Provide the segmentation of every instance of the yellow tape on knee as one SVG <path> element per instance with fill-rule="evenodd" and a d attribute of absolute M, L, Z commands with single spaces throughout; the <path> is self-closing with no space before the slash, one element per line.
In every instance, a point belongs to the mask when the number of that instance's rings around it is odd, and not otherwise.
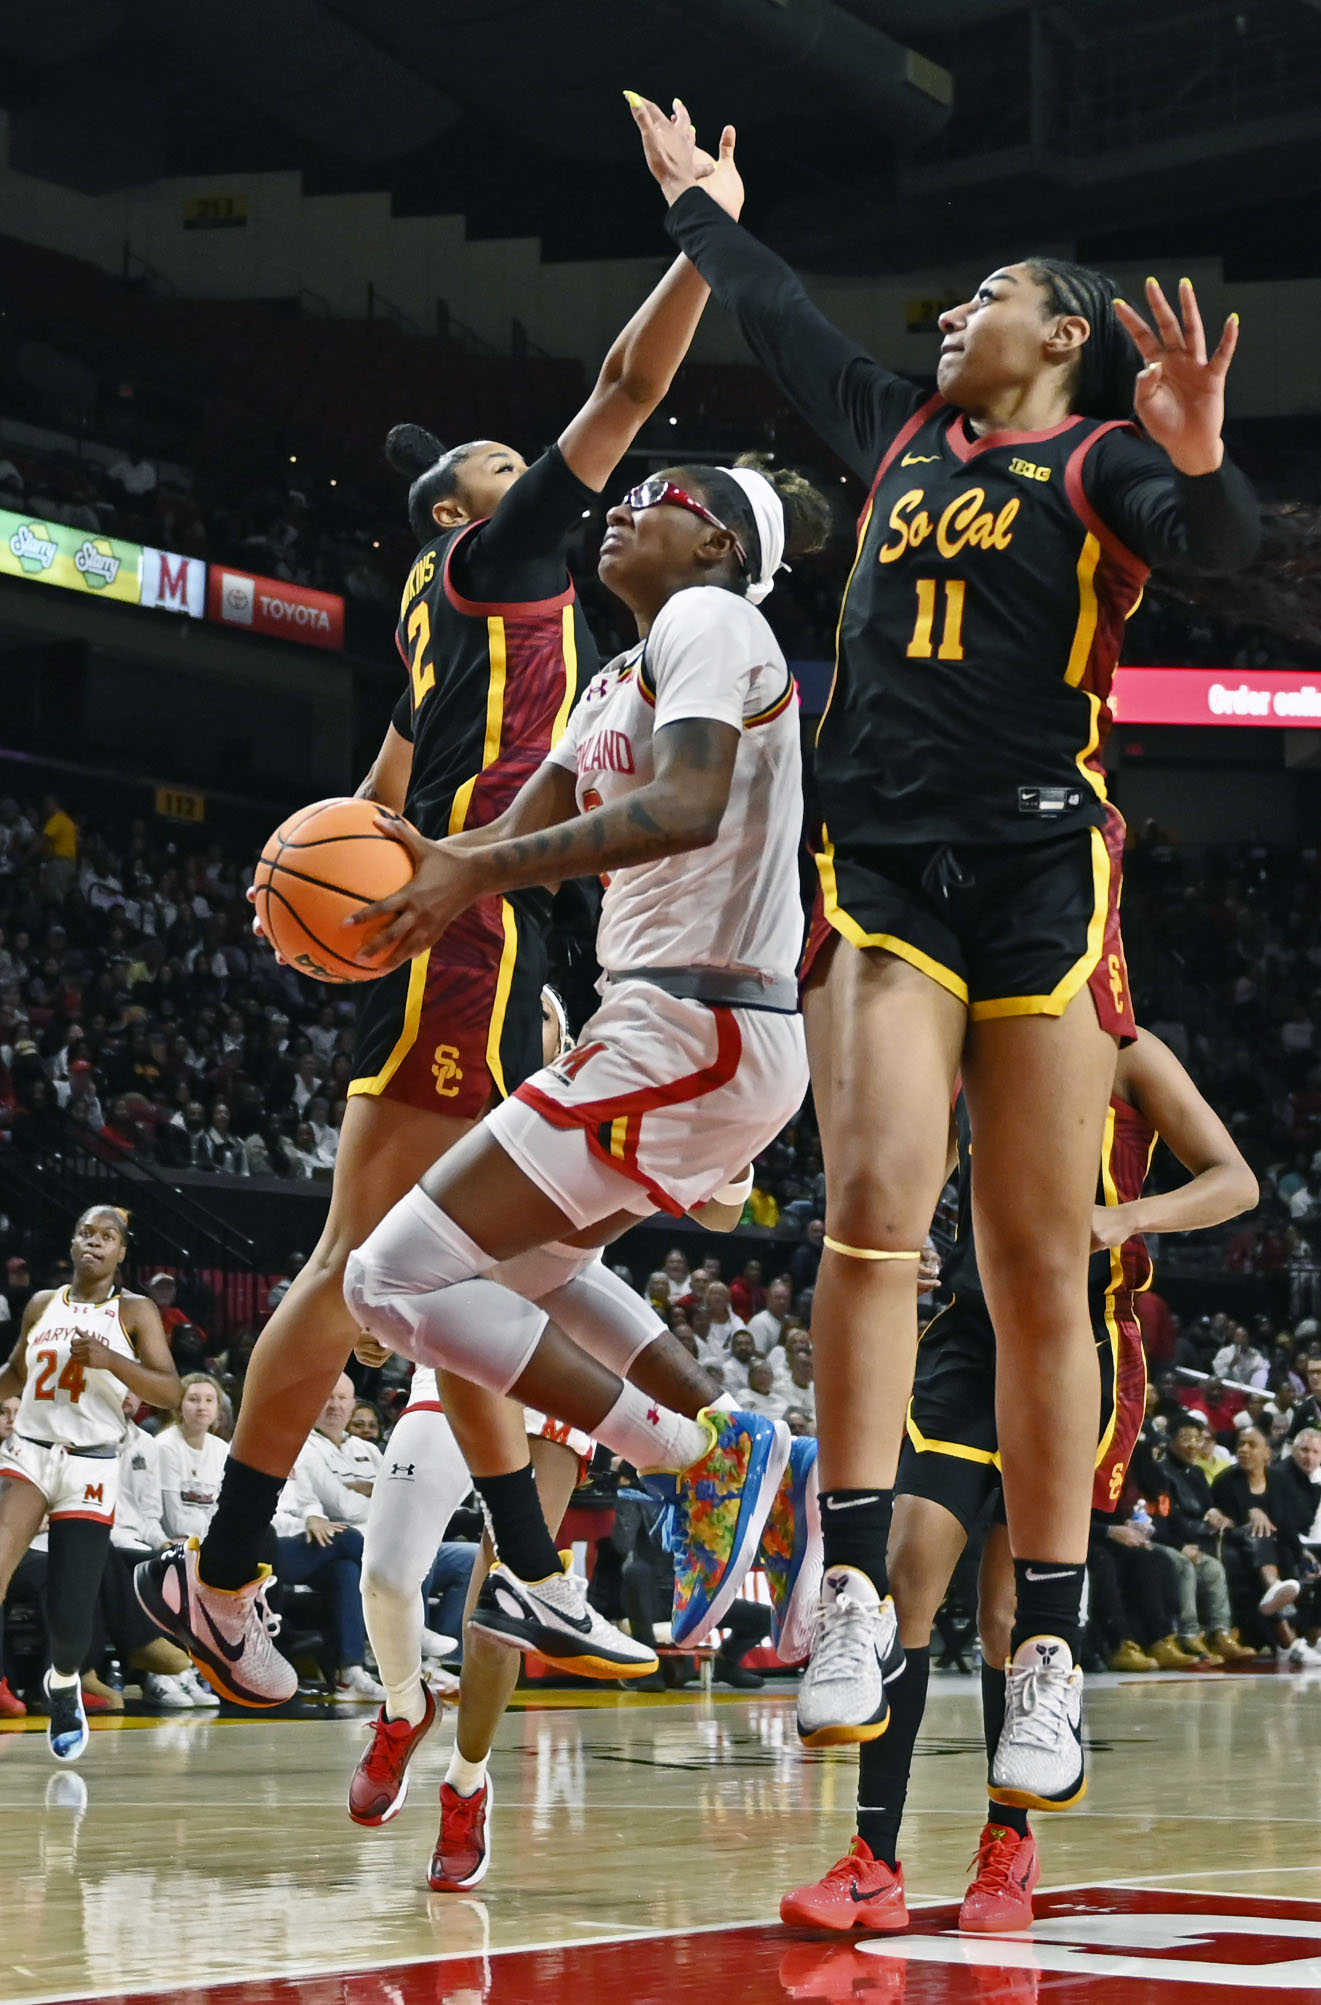
<path fill-rule="evenodd" d="M 919 1260 L 923 1257 L 921 1250 L 909 1252 L 859 1248 L 836 1240 L 827 1233 L 824 1237 L 824 1245 L 831 1250 L 848 1257 L 870 1261 Z"/>

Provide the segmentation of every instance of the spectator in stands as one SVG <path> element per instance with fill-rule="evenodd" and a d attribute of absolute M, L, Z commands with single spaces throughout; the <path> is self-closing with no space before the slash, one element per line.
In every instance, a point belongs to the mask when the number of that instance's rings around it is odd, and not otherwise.
<path fill-rule="evenodd" d="M 1155 1519 L 1155 1540 L 1171 1554 L 1178 1585 L 1180 1614 L 1177 1645 L 1196 1660 L 1216 1653 L 1216 1644 L 1208 1645 L 1208 1636 L 1218 1639 L 1231 1629 L 1230 1605 L 1224 1565 L 1214 1549 L 1233 1521 L 1213 1504 L 1208 1478 L 1198 1464 L 1205 1428 L 1196 1416 L 1189 1414 L 1172 1426 L 1158 1476 L 1163 1486 L 1162 1509 Z"/>
<path fill-rule="evenodd" d="M 706 1347 L 720 1355 L 730 1349 L 734 1332 L 745 1327 L 743 1320 L 732 1311 L 731 1289 L 722 1281 L 711 1281 L 707 1287 L 705 1305 L 709 1321 Z"/>
<path fill-rule="evenodd" d="M 742 1271 L 730 1287 L 731 1304 L 734 1312 L 746 1325 L 766 1305 L 767 1291 L 764 1284 L 762 1262 L 758 1259 L 750 1259 L 745 1265 Z"/>
<path fill-rule="evenodd" d="M 41 819 L 42 896 L 50 903 L 60 903 L 72 889 L 76 879 L 79 838 L 77 824 L 64 808 L 58 796 L 51 794 L 43 801 Z"/>
<path fill-rule="evenodd" d="M 1296 1523 L 1290 1521 L 1290 1498 L 1271 1459 L 1268 1440 L 1258 1427 L 1244 1428 L 1238 1436 L 1234 1463 L 1218 1476 L 1211 1490 L 1216 1509 L 1240 1533 L 1237 1539 L 1225 1542 L 1224 1552 L 1234 1565 L 1232 1591 L 1246 1588 L 1263 1622 L 1276 1621 L 1278 1638 L 1287 1650 L 1296 1639 L 1283 1614 L 1294 1602 L 1300 1590 L 1301 1554 Z"/>
<path fill-rule="evenodd" d="M 709 1350 L 711 1361 L 722 1365 L 724 1387 L 731 1392 L 742 1393 L 748 1387 L 750 1367 L 758 1356 L 755 1340 L 749 1330 L 740 1327 L 733 1329 L 728 1350 L 712 1345 Z"/>
<path fill-rule="evenodd" d="M 689 1261 L 682 1249 L 675 1247 L 667 1253 L 663 1264 L 670 1302 L 674 1306 L 688 1305 L 693 1299 L 692 1280 Z"/>
<path fill-rule="evenodd" d="M 156 1440 L 156 1464 L 162 1504 L 162 1520 L 168 1540 L 202 1539 L 214 1513 L 229 1448 L 217 1431 L 221 1421 L 221 1397 L 215 1381 L 204 1372 L 192 1372 L 183 1377 L 180 1403 Z"/>
<path fill-rule="evenodd" d="M 815 1435 L 815 1423 L 800 1406 L 787 1406 L 782 1416 L 791 1434 L 796 1437 Z"/>
<path fill-rule="evenodd" d="M 786 1404 L 776 1387 L 773 1369 L 769 1361 L 754 1354 L 747 1368 L 747 1389 L 739 1395 L 740 1405 L 752 1411 L 762 1413 L 774 1418 L 782 1417 Z M 749 1332 L 743 1331 L 739 1336 L 750 1336 Z M 798 1404 L 803 1405 L 800 1397 Z"/>
<path fill-rule="evenodd" d="M 1268 1363 L 1266 1358 L 1252 1343 L 1248 1333 L 1240 1323 L 1231 1325 L 1231 1339 L 1217 1351 L 1212 1362 L 1213 1373 L 1219 1379 L 1229 1380 L 1240 1386 L 1265 1387 L 1268 1375 Z"/>
<path fill-rule="evenodd" d="M 749 1327 L 755 1340 L 757 1349 L 764 1356 L 769 1355 L 782 1341 L 786 1319 L 791 1312 L 793 1291 L 791 1282 L 785 1277 L 776 1277 L 767 1286 L 765 1304 L 749 1320 Z"/>
<path fill-rule="evenodd" d="M 247 1150 L 242 1140 L 233 1132 L 231 1109 L 225 1100 L 218 1098 L 212 1103 L 206 1139 L 210 1159 L 206 1167 L 232 1175 L 247 1176 L 250 1172 Z"/>
<path fill-rule="evenodd" d="M 781 1385 L 779 1389 L 781 1396 L 807 1414 L 815 1431 L 816 1417 L 813 1350 L 809 1341 L 795 1345 L 789 1360 L 789 1382 L 787 1386 Z"/>
<path fill-rule="evenodd" d="M 809 1220 L 805 1229 L 804 1242 L 794 1250 L 789 1264 L 796 1297 L 801 1297 L 805 1291 L 815 1288 L 822 1255 L 825 1233 L 824 1221 L 818 1217 Z"/>
<path fill-rule="evenodd" d="M 1304 1397 L 1295 1404 L 1290 1425 L 1290 1436 L 1295 1439 L 1305 1429 L 1321 1428 L 1321 1354 L 1307 1356 L 1305 1368 L 1307 1390 Z"/>
<path fill-rule="evenodd" d="M 381 1446 L 384 1439 L 384 1426 L 380 1410 L 371 1400 L 360 1398 L 355 1402 L 346 1430 L 347 1435 Z"/>
<path fill-rule="evenodd" d="M 346 1428 L 355 1403 L 354 1384 L 345 1372 L 337 1382 L 282 1492 L 274 1523 L 279 1545 L 279 1576 L 285 1585 L 307 1584 L 318 1588 L 328 1600 L 332 1629 L 331 1646 L 337 1670 L 335 1696 L 348 1701 L 383 1702 L 385 1690 L 364 1668 L 366 1637 L 361 1600 L 362 1527 L 381 1463 L 381 1451 L 372 1443 L 349 1435 Z"/>

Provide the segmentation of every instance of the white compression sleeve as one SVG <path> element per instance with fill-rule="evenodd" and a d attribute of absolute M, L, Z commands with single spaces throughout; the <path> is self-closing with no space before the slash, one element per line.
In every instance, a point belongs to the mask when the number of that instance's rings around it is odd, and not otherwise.
<path fill-rule="evenodd" d="M 420 1590 L 451 1517 L 471 1488 L 471 1478 L 445 1414 L 427 1410 L 403 1414 L 386 1445 L 383 1464 L 375 1483 L 365 1531 L 361 1586 L 366 1627 L 387 1693 L 386 1717 L 418 1724 L 422 1718 L 421 1641 L 424 1613 Z"/>
<path fill-rule="evenodd" d="M 601 1262 L 595 1260 L 569 1282 L 538 1299 L 552 1320 L 588 1353 L 623 1379 L 641 1352 L 666 1333 L 666 1326 L 651 1305 Z"/>

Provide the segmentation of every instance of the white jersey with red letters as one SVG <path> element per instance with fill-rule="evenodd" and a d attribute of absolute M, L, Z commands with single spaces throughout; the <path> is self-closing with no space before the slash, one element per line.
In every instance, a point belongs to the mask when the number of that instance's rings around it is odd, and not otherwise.
<path fill-rule="evenodd" d="M 125 1386 L 113 1373 L 76 1364 L 70 1357 L 71 1342 L 79 1335 L 95 1338 L 123 1357 L 134 1360 L 137 1350 L 122 1325 L 119 1293 L 100 1303 L 73 1299 L 67 1287 L 56 1292 L 27 1335 L 25 1380 L 14 1430 L 30 1440 L 72 1448 L 118 1446 L 128 1428 L 123 1406 Z"/>
<path fill-rule="evenodd" d="M 645 641 L 617 657 L 593 680 L 550 759 L 577 774 L 577 801 L 583 811 L 614 803 L 646 786 L 654 777 L 654 733 L 684 719 L 706 719 L 730 725 L 740 733 L 728 805 L 713 845 L 615 871 L 607 884 L 597 940 L 597 958 L 608 975 L 639 967 L 718 968 L 794 979 L 802 932 L 797 870 L 802 818 L 801 760 L 796 684 L 766 620 L 748 601 L 718 586 L 684 588 L 664 604 Z"/>

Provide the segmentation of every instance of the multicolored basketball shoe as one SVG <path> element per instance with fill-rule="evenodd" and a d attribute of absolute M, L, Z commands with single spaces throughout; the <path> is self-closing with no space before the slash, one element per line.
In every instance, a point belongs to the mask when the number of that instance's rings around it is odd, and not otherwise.
<path fill-rule="evenodd" d="M 706 1454 L 656 1489 L 663 1499 L 673 1495 L 675 1576 L 672 1634 L 675 1647 L 698 1642 L 723 1619 L 757 1553 L 759 1540 L 789 1460 L 791 1437 L 784 1422 L 751 1412 L 708 1407 L 697 1416 L 712 1437 Z"/>
<path fill-rule="evenodd" d="M 787 1466 L 763 1530 L 759 1556 L 772 1599 L 772 1644 L 785 1664 L 799 1664 L 807 1658 L 811 1648 L 823 1570 L 823 1549 L 819 1510 L 818 1467 L 819 1444 L 815 1436 L 792 1437 Z"/>

